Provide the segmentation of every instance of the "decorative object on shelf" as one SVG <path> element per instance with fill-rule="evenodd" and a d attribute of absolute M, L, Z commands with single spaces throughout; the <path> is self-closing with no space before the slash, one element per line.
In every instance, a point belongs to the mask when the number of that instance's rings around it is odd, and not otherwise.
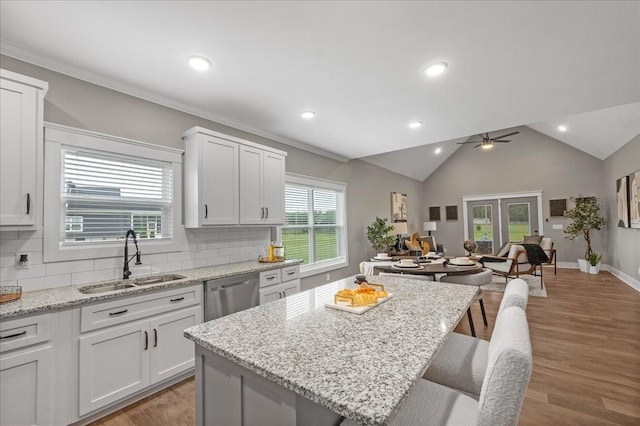
<path fill-rule="evenodd" d="M 629 227 L 629 218 L 630 212 L 628 184 L 628 176 L 624 176 L 616 181 L 617 205 L 617 226 L 625 228 Z"/>
<path fill-rule="evenodd" d="M 601 207 L 596 197 L 590 196 L 587 197 L 580 195 L 570 199 L 575 203 L 575 207 L 565 211 L 565 216 L 571 220 L 571 222 L 564 231 L 567 235 L 568 239 L 573 240 L 579 236 L 583 236 L 587 244 L 587 248 L 585 252 L 584 261 L 585 261 L 594 253 L 591 246 L 591 230 L 600 230 L 605 223 L 605 219 L 600 214 Z M 581 271 L 588 272 L 582 268 L 587 269 L 587 263 L 578 261 Z"/>
<path fill-rule="evenodd" d="M 468 252 L 468 255 L 474 255 L 477 249 L 477 243 L 473 240 L 469 239 L 469 240 L 464 241 L 463 245 L 464 249 Z"/>
<path fill-rule="evenodd" d="M 428 231 L 428 235 L 431 236 L 431 232 L 437 230 L 437 226 L 436 222 L 423 222 L 423 229 L 424 231 Z"/>
<path fill-rule="evenodd" d="M 429 207 L 429 213 L 430 221 L 439 221 L 441 220 L 440 211 L 440 207 L 438 206 L 431 206 L 433 207 Z"/>
<path fill-rule="evenodd" d="M 640 229 L 640 170 L 639 170 L 628 176 L 629 198 L 629 219 L 630 227 L 633 228 Z"/>
<path fill-rule="evenodd" d="M 553 217 L 560 217 L 564 216 L 564 212 L 566 211 L 566 198 L 564 199 L 559 199 L 549 200 L 550 212 L 550 216 Z"/>
<path fill-rule="evenodd" d="M 394 222 L 398 222 L 407 221 L 407 196 L 408 195 L 396 192 L 391 192 L 391 215 Z"/>
<path fill-rule="evenodd" d="M 21 298 L 22 290 L 22 286 L 0 286 L 0 303 L 5 303 L 17 300 Z"/>
<path fill-rule="evenodd" d="M 397 250 L 403 250 L 402 243 L 402 235 L 406 234 L 408 233 L 408 229 L 407 222 L 401 222 L 403 221 L 399 222 L 394 222 L 392 226 L 393 226 L 393 232 L 396 233 L 397 238 L 396 242 L 396 246 L 395 244 Z"/>
<path fill-rule="evenodd" d="M 378 252 L 383 252 L 393 245 L 397 238 L 389 233 L 394 229 L 393 224 L 387 224 L 388 220 L 385 218 L 376 217 L 373 223 L 367 227 L 367 238 L 372 243 L 372 247 Z"/>
<path fill-rule="evenodd" d="M 446 206 L 445 208 L 446 216 L 446 220 L 458 220 L 458 213 L 457 206 L 453 205 L 454 206 Z"/>

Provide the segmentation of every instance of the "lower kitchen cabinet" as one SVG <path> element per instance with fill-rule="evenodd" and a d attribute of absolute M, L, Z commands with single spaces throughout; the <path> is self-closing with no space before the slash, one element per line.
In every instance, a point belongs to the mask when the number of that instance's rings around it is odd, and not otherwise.
<path fill-rule="evenodd" d="M 276 285 L 270 286 L 266 288 L 260 290 L 260 303 L 262 304 L 271 302 L 299 292 L 300 280 L 295 280 L 291 282 L 287 282 Z"/>
<path fill-rule="evenodd" d="M 294 265 L 278 269 L 266 271 L 260 273 L 260 304 L 264 304 L 298 293 L 300 290 L 299 265 Z"/>
<path fill-rule="evenodd" d="M 52 362 L 52 346 L 38 348 L 12 352 L 0 358 L 0 425 L 48 425 L 53 424 L 51 413 L 52 391 L 51 386 Z"/>

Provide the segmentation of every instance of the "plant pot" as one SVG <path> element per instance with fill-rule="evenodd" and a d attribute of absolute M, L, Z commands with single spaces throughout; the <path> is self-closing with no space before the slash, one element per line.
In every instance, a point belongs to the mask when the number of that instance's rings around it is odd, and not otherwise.
<path fill-rule="evenodd" d="M 589 273 L 592 274 L 598 274 L 600 269 L 600 262 L 595 265 L 596 266 L 589 265 Z"/>
<path fill-rule="evenodd" d="M 577 260 L 579 268 L 581 272 L 589 272 L 590 265 L 589 264 L 586 259 L 579 259 Z"/>

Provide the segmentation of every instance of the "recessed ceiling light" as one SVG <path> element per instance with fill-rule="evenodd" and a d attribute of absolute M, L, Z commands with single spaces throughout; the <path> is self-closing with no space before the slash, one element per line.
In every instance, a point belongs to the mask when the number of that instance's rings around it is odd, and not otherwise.
<path fill-rule="evenodd" d="M 434 152 L 436 153 L 434 154 L 440 154 L 442 150 L 442 149 L 443 148 L 439 147 L 437 148 L 436 148 Z"/>
<path fill-rule="evenodd" d="M 205 71 L 211 68 L 211 62 L 206 58 L 201 56 L 191 56 L 188 61 L 189 65 L 193 68 L 199 71 Z"/>
<path fill-rule="evenodd" d="M 415 129 L 420 128 L 422 125 L 423 124 L 422 121 L 416 121 L 409 124 L 409 126 L 410 128 Z"/>
<path fill-rule="evenodd" d="M 557 127 L 557 130 L 561 132 L 565 132 L 567 131 L 567 127 L 563 125 L 561 125 Z"/>
<path fill-rule="evenodd" d="M 427 76 L 432 77 L 437 76 L 441 74 L 447 69 L 448 65 L 446 62 L 438 62 L 431 65 L 426 68 L 425 73 Z"/>
<path fill-rule="evenodd" d="M 304 111 L 300 114 L 303 119 L 311 119 L 315 117 L 315 112 L 311 111 Z"/>

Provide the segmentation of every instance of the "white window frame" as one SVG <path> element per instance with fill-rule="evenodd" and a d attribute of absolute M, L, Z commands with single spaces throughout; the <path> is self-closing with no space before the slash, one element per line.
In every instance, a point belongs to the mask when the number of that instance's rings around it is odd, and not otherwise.
<path fill-rule="evenodd" d="M 65 223 L 65 217 L 61 208 L 62 152 L 65 148 L 83 149 L 128 155 L 135 157 L 171 163 L 173 185 L 172 192 L 173 196 L 172 205 L 173 214 L 172 237 L 164 239 L 146 239 L 139 243 L 142 254 L 163 253 L 180 251 L 182 246 L 181 216 L 182 184 L 182 150 L 131 140 L 50 123 L 45 123 L 45 160 L 43 254 L 43 262 L 49 262 L 101 258 L 123 256 L 123 240 L 94 243 L 70 244 L 61 244 L 60 237 L 61 226 Z"/>
<path fill-rule="evenodd" d="M 290 184 L 306 186 L 315 189 L 324 190 L 341 191 L 343 194 L 343 216 L 340 220 L 342 221 L 344 234 L 342 240 L 344 257 L 335 259 L 317 262 L 313 264 L 300 264 L 300 275 L 302 278 L 328 272 L 338 269 L 344 268 L 349 266 L 348 259 L 348 241 L 347 218 L 347 184 L 345 183 L 318 178 L 291 173 L 286 173 L 285 178 L 285 184 L 290 183 Z M 277 236 L 280 241 L 282 240 L 282 225 L 277 228 Z M 310 229 L 313 230 L 313 224 L 310 224 Z"/>

